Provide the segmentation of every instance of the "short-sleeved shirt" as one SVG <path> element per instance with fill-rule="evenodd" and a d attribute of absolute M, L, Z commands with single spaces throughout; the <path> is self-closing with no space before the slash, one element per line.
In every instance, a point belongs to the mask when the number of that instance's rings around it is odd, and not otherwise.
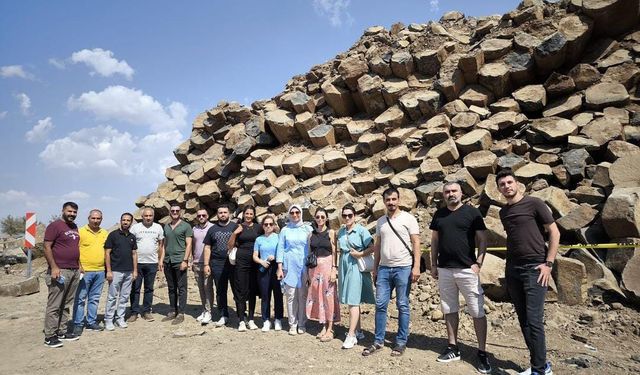
<path fill-rule="evenodd" d="M 173 264 L 180 263 L 184 260 L 184 256 L 186 251 L 186 239 L 193 236 L 193 231 L 190 225 L 181 220 L 179 224 L 175 228 L 172 228 L 170 223 L 164 225 L 165 246 L 165 253 L 164 262 L 169 262 Z"/>
<path fill-rule="evenodd" d="M 430 229 L 438 232 L 438 267 L 445 268 L 468 268 L 475 263 L 477 259 L 475 249 L 475 235 L 477 231 L 486 229 L 485 223 L 479 210 L 466 204 L 453 211 L 446 207 L 441 208 L 437 210 L 431 222 Z"/>
<path fill-rule="evenodd" d="M 193 262 L 201 264 L 204 262 L 204 240 L 208 231 L 213 225 L 211 222 L 207 222 L 204 227 L 197 225 L 193 227 L 193 240 L 192 244 L 193 252 Z"/>
<path fill-rule="evenodd" d="M 525 196 L 521 200 L 514 204 L 504 206 L 500 211 L 500 218 L 507 234 L 507 263 L 519 265 L 535 263 L 544 263 L 546 259 L 547 248 L 544 235 L 545 231 L 544 226 L 553 223 L 554 221 L 551 211 L 547 205 L 541 200 L 535 197 Z"/>
<path fill-rule="evenodd" d="M 153 222 L 150 227 L 147 227 L 141 222 L 134 224 L 129 231 L 135 236 L 138 249 L 137 248 L 138 264 L 154 264 L 158 263 L 158 252 L 159 244 L 164 238 L 164 231 L 161 225 Z"/>
<path fill-rule="evenodd" d="M 232 234 L 238 226 L 238 224 L 234 222 L 230 222 L 226 225 L 221 225 L 217 222 L 214 222 L 212 226 L 207 233 L 204 240 L 204 244 L 211 247 L 211 254 L 210 261 L 224 261 L 227 257 L 227 244 Z"/>
<path fill-rule="evenodd" d="M 77 225 L 73 222 L 69 223 L 60 219 L 49 224 L 45 230 L 44 241 L 52 242 L 52 248 L 53 258 L 58 268 L 71 269 L 78 269 L 80 253 L 79 246 L 80 238 Z"/>
<path fill-rule="evenodd" d="M 105 255 L 104 246 L 108 233 L 105 229 L 101 228 L 95 233 L 87 224 L 79 229 L 80 243 L 79 241 L 80 253 L 80 263 L 84 271 L 90 272 L 101 271 L 105 271 Z"/>
<path fill-rule="evenodd" d="M 119 229 L 108 234 L 104 247 L 107 249 L 111 249 L 110 256 L 111 271 L 122 272 L 133 272 L 133 253 L 137 248 L 135 236 L 130 232 L 125 232 Z"/>
<path fill-rule="evenodd" d="M 261 260 L 266 260 L 269 256 L 273 256 L 275 261 L 276 252 L 279 238 L 277 233 L 273 233 L 268 236 L 262 235 L 257 238 L 254 244 L 254 252 L 258 252 L 258 255 Z M 259 268 L 260 272 L 264 272 L 265 268 L 260 265 Z"/>
<path fill-rule="evenodd" d="M 400 211 L 398 215 L 391 219 L 391 223 L 406 245 L 401 241 L 391 228 L 388 221 L 388 216 L 386 215 L 378 219 L 376 227 L 376 233 L 381 238 L 380 251 L 380 265 L 390 267 L 402 267 L 411 266 L 413 262 L 412 248 L 411 235 L 419 235 L 419 226 L 416 218 L 412 215 L 404 211 Z"/>

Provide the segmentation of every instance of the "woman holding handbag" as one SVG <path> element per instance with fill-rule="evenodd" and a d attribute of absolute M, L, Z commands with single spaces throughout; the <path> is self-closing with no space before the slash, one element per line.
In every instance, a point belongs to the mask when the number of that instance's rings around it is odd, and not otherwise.
<path fill-rule="evenodd" d="M 278 243 L 278 229 L 275 216 L 268 214 L 262 219 L 262 226 L 264 234 L 256 239 L 254 246 L 253 261 L 259 265 L 258 274 L 258 282 L 261 295 L 261 310 L 263 322 L 262 332 L 267 332 L 271 329 L 270 314 L 271 307 L 270 304 L 272 294 L 274 301 L 274 328 L 277 332 L 282 329 L 283 307 L 283 296 L 280 283 L 277 279 L 276 274 L 277 267 L 275 260 L 275 256 Z"/>
<path fill-rule="evenodd" d="M 308 242 L 311 231 L 310 226 L 305 224 L 302 219 L 302 208 L 298 205 L 292 205 L 289 209 L 289 219 L 287 225 L 281 230 L 276 255 L 276 261 L 278 266 L 277 277 L 282 282 L 283 292 L 286 299 L 290 335 L 302 334 L 306 332 L 306 320 L 307 278 L 306 274 L 307 270 L 305 264 L 308 252 Z"/>
<path fill-rule="evenodd" d="M 373 238 L 367 229 L 361 225 L 356 223 L 355 210 L 352 205 L 348 204 L 342 208 L 342 217 L 345 224 L 339 231 L 337 237 L 338 251 L 340 255 L 339 268 L 339 297 L 340 303 L 349 305 L 349 331 L 342 347 L 344 349 L 353 348 L 364 336 L 360 331 L 360 303 L 366 303 L 375 304 L 375 299 L 371 275 L 364 265 L 366 256 L 371 258 L 373 253 Z M 363 272 L 359 269 L 358 260 L 360 261 Z"/>
<path fill-rule="evenodd" d="M 316 337 L 322 342 L 327 342 L 333 340 L 333 323 L 340 321 L 340 312 L 337 289 L 337 258 L 335 242 L 335 232 L 327 226 L 328 214 L 324 208 L 318 208 L 315 213 L 313 229 L 309 241 L 309 256 L 315 257 L 315 267 L 312 260 L 307 262 L 309 286 L 306 308 L 307 318 L 323 324 L 323 328 Z"/>

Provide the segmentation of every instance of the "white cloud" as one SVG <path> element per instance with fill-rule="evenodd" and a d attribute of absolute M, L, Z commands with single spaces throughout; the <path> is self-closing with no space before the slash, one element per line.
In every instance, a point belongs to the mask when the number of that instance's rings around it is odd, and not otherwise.
<path fill-rule="evenodd" d="M 109 77 L 115 74 L 121 74 L 129 80 L 133 77 L 134 71 L 125 60 L 118 61 L 114 56 L 113 52 L 109 50 L 104 50 L 100 48 L 95 48 L 91 50 L 85 49 L 73 53 L 70 58 L 73 63 L 83 63 L 94 70 L 90 74 L 92 75 L 97 74 L 105 77 Z"/>
<path fill-rule="evenodd" d="M 350 0 L 313 0 L 313 6 L 317 14 L 328 18 L 332 26 L 339 27 L 343 25 L 343 23 L 352 24 L 353 22 L 353 18 L 347 10 L 350 4 Z"/>
<path fill-rule="evenodd" d="M 430 7 L 431 12 L 435 12 L 439 11 L 439 0 L 431 0 L 429 1 Z"/>
<path fill-rule="evenodd" d="M 171 165 L 173 157 L 172 151 L 182 139 L 182 135 L 178 131 L 174 131 L 152 134 L 142 137 L 135 137 L 127 132 L 121 132 L 109 126 L 99 126 L 92 128 L 86 128 L 71 133 L 67 136 L 50 142 L 38 157 L 49 167 L 76 170 L 91 173 L 136 176 L 155 179 L 162 176 L 167 165 Z"/>
<path fill-rule="evenodd" d="M 119 199 L 111 196 L 104 195 L 100 197 L 100 200 L 104 202 L 115 202 L 119 201 Z"/>
<path fill-rule="evenodd" d="M 62 200 L 65 201 L 85 200 L 91 197 L 88 193 L 80 191 L 75 190 L 61 196 Z"/>
<path fill-rule="evenodd" d="M 37 200 L 25 191 L 20 191 L 11 189 L 0 193 L 0 202 L 11 204 L 17 204 L 24 205 L 28 207 L 34 207 L 38 205 Z"/>
<path fill-rule="evenodd" d="M 0 112 L 0 120 L 4 119 L 8 113 L 8 111 L 4 111 Z"/>
<path fill-rule="evenodd" d="M 31 100 L 28 95 L 24 93 L 20 93 L 15 95 L 15 97 L 18 101 L 22 112 L 25 116 L 29 114 L 29 111 L 31 107 Z"/>
<path fill-rule="evenodd" d="M 172 102 L 166 108 L 151 96 L 145 94 L 141 91 L 121 86 L 110 86 L 101 92 L 90 91 L 82 94 L 77 98 L 73 96 L 69 98 L 68 105 L 70 109 L 92 112 L 98 119 L 107 120 L 118 120 L 138 125 L 147 125 L 155 131 L 166 131 L 184 127 L 187 123 L 186 119 L 187 113 L 186 107 L 181 102 Z"/>
<path fill-rule="evenodd" d="M 25 70 L 22 65 L 11 65 L 7 66 L 0 66 L 0 76 L 4 78 L 9 78 L 14 77 L 26 79 L 34 79 L 33 75 Z"/>
<path fill-rule="evenodd" d="M 56 58 L 49 58 L 48 60 L 49 64 L 59 69 L 65 69 L 66 66 L 64 61 Z"/>
<path fill-rule="evenodd" d="M 37 124 L 30 130 L 25 133 L 25 137 L 28 142 L 33 143 L 45 141 L 49 133 L 54 127 L 52 121 L 51 117 L 46 117 L 45 119 L 39 120 Z"/>

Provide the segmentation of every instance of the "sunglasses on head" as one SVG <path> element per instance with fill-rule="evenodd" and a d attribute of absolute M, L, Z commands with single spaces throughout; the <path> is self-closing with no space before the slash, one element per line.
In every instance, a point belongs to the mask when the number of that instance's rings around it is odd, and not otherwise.
<path fill-rule="evenodd" d="M 351 218 L 355 215 L 353 214 L 342 214 L 342 217 L 345 218 Z"/>

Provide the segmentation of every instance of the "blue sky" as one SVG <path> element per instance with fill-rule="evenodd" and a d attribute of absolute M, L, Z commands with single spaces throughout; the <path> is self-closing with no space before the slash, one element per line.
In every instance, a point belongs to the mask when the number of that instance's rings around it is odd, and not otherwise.
<path fill-rule="evenodd" d="M 135 210 L 133 203 L 138 196 L 151 192 L 164 178 L 164 169 L 176 163 L 171 151 L 190 134 L 190 124 L 195 115 L 223 100 L 246 104 L 277 95 L 292 75 L 305 73 L 314 65 L 327 61 L 352 46 L 369 26 L 382 25 L 388 28 L 395 22 L 422 23 L 438 19 L 446 10 L 459 10 L 470 16 L 502 14 L 516 7 L 517 1 L 407 1 L 361 0 L 205 1 L 116 1 L 0 1 L 0 148 L 4 151 L 0 163 L 0 217 L 7 215 L 22 216 L 27 211 L 37 211 L 40 220 L 47 222 L 51 215 L 59 213 L 62 201 L 73 200 L 80 204 L 79 223 L 84 224 L 89 208 L 101 208 L 105 215 L 105 226 L 115 223 L 122 212 Z"/>

